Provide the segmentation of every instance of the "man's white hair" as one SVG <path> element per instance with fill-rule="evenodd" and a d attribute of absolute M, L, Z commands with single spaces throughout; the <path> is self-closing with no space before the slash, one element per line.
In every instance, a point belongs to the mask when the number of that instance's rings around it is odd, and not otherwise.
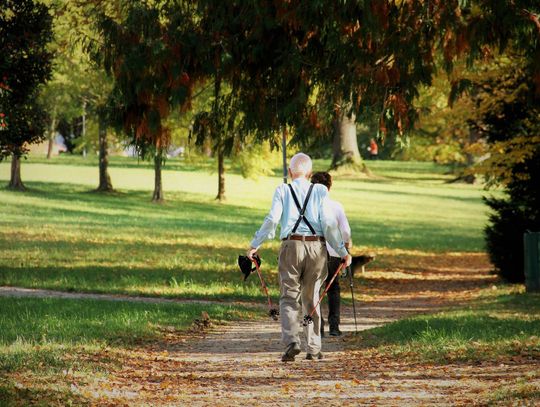
<path fill-rule="evenodd" d="M 292 174 L 297 175 L 301 174 L 307 176 L 311 172 L 312 168 L 312 162 L 311 158 L 307 155 L 303 153 L 297 153 L 292 157 L 290 161 L 289 168 Z"/>

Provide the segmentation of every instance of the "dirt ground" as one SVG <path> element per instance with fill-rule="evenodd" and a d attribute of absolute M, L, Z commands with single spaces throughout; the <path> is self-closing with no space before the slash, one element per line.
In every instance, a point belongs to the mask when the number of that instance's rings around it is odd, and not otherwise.
<path fill-rule="evenodd" d="M 484 405 L 495 388 L 540 368 L 522 362 L 436 365 L 412 364 L 391 357 L 372 355 L 351 347 L 351 340 L 355 331 L 351 306 L 345 306 L 343 310 L 342 324 L 343 336 L 338 338 L 325 338 L 323 342 L 324 359 L 320 361 L 305 361 L 305 352 L 298 355 L 295 362 L 281 363 L 280 324 L 270 319 L 213 325 L 207 329 L 194 329 L 187 333 L 167 332 L 163 341 L 144 345 L 129 351 L 108 356 L 121 362 L 107 375 L 97 377 L 93 382 L 72 386 L 72 391 L 92 400 L 97 405 L 179 405 L 202 406 L 261 405 L 267 406 L 288 405 L 367 405 L 379 406 L 428 405 Z M 392 271 L 376 263 L 361 277 L 357 286 L 357 302 L 358 330 L 364 330 L 415 314 L 435 312 L 452 305 L 463 304 L 474 298 L 479 289 L 495 284 L 495 278 L 489 274 L 489 264 L 483 254 L 448 254 L 444 256 L 414 256 L 414 264 L 400 253 L 387 253 L 387 257 L 394 256 Z M 3 288 L 0 295 L 22 295 L 11 289 Z M 36 295 L 55 296 L 52 292 L 37 292 Z M 27 289 L 24 295 L 32 295 Z"/>

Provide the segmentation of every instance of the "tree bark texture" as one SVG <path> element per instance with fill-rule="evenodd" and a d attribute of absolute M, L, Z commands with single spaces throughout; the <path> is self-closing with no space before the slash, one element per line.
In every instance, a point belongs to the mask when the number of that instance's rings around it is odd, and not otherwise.
<path fill-rule="evenodd" d="M 11 164 L 11 174 L 10 181 L 7 188 L 15 190 L 24 191 L 27 190 L 22 181 L 21 176 L 21 156 L 13 154 Z"/>
<path fill-rule="evenodd" d="M 354 114 L 348 116 L 346 112 L 341 112 L 336 117 L 334 121 L 333 154 L 331 169 L 335 170 L 343 167 L 347 167 L 359 171 L 366 171 L 367 169 L 364 164 L 361 157 L 358 146 L 356 130 L 356 118 Z"/>
<path fill-rule="evenodd" d="M 216 197 L 216 200 L 223 201 L 226 199 L 225 196 L 225 178 L 224 157 L 224 153 L 223 149 L 219 149 L 218 154 L 218 193 Z"/>
<path fill-rule="evenodd" d="M 99 117 L 99 127 L 98 131 L 99 145 L 99 185 L 96 191 L 103 192 L 111 192 L 114 190 L 112 184 L 110 176 L 108 172 L 108 151 L 107 128 L 106 123 L 104 118 L 101 114 Z"/>
<path fill-rule="evenodd" d="M 49 139 L 47 155 L 47 159 L 50 159 L 52 155 L 53 150 L 56 131 L 56 126 L 57 122 L 55 118 L 52 118 L 50 127 L 48 133 L 48 139 Z"/>
<path fill-rule="evenodd" d="M 160 151 L 155 155 L 154 159 L 155 181 L 155 185 L 152 200 L 154 202 L 162 202 L 164 199 L 162 184 L 162 152 Z"/>
<path fill-rule="evenodd" d="M 355 116 L 348 117 L 345 113 L 341 113 L 335 118 L 334 123 L 333 154 L 332 167 L 338 167 L 345 164 L 356 164 L 361 162 L 361 159 L 358 147 L 356 135 L 356 127 Z"/>

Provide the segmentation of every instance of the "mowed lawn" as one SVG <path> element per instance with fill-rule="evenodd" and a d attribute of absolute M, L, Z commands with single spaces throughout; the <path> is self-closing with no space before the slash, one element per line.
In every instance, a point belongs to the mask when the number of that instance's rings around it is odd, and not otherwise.
<path fill-rule="evenodd" d="M 250 180 L 233 173 L 227 175 L 227 203 L 215 202 L 217 175 L 179 162 L 170 162 L 164 173 L 165 204 L 158 205 L 150 202 L 154 174 L 147 163 L 139 163 L 134 159 L 114 158 L 111 170 L 112 181 L 119 193 L 106 195 L 89 192 L 96 185 L 97 169 L 92 161 L 77 157 L 58 157 L 49 163 L 31 158 L 23 163 L 23 179 L 30 190 L 24 194 L 0 189 L 2 206 L 0 220 L 0 285 L 47 288 L 60 290 L 170 296 L 184 298 L 241 299 L 259 299 L 261 294 L 256 278 L 243 283 L 236 264 L 237 256 L 243 253 L 267 212 L 275 188 L 280 182 L 279 176 Z M 380 255 L 380 260 L 384 265 L 384 253 L 457 252 L 483 250 L 482 229 L 486 221 L 486 208 L 480 198 L 486 193 L 478 186 L 445 184 L 444 168 L 427 163 L 370 162 L 373 172 L 385 178 L 369 179 L 337 178 L 330 194 L 344 204 L 353 230 L 354 253 L 372 251 Z M 263 245 L 263 271 L 269 276 L 272 294 L 277 295 L 276 276 L 278 240 Z M 0 182 L 6 182 L 9 175 L 9 163 L 1 163 Z M 326 169 L 328 162 L 316 162 L 316 169 Z"/>
<path fill-rule="evenodd" d="M 275 187 L 281 182 L 279 176 L 250 180 L 233 173 L 227 175 L 227 203 L 215 202 L 217 175 L 210 173 L 208 166 L 201 168 L 176 161 L 169 162 L 164 173 L 165 204 L 158 205 L 150 202 L 154 173 L 147 163 L 139 163 L 136 159 L 114 158 L 111 167 L 112 182 L 119 193 L 104 195 L 89 192 L 96 185 L 97 169 L 94 161 L 76 157 L 59 157 L 47 162 L 31 158 L 23 163 L 23 179 L 30 190 L 24 194 L 1 189 L 0 246 L 0 285 L 47 288 L 60 290 L 170 296 L 182 298 L 243 299 L 260 299 L 261 293 L 256 279 L 243 283 L 236 264 L 237 256 L 243 253 L 267 212 Z M 427 163 L 369 162 L 378 179 L 337 178 L 330 194 L 344 204 L 353 230 L 354 253 L 372 251 L 380 255 L 380 260 L 384 265 L 384 253 L 457 252 L 483 250 L 482 229 L 486 221 L 486 208 L 480 198 L 486 193 L 479 186 L 444 184 L 446 168 Z M 272 294 L 277 295 L 276 276 L 278 240 L 263 245 L 263 271 L 269 276 Z M 0 182 L 6 182 L 9 175 L 9 163 L 0 163 Z M 328 162 L 317 161 L 314 169 L 327 169 Z"/>
<path fill-rule="evenodd" d="M 117 193 L 104 195 L 91 192 L 97 182 L 96 158 L 59 157 L 49 161 L 31 158 L 23 163 L 23 178 L 30 191 L 22 193 L 0 189 L 0 285 L 46 288 L 59 290 L 218 300 L 240 299 L 264 303 L 258 282 L 252 277 L 244 284 L 236 264 L 237 256 L 243 253 L 267 212 L 274 189 L 281 182 L 278 169 L 275 176 L 248 181 L 233 171 L 227 174 L 227 203 L 215 202 L 217 175 L 210 172 L 212 165 L 169 162 L 164 173 L 165 204 L 150 203 L 154 173 L 147 163 L 116 157 L 112 158 L 111 175 Z M 0 404 L 15 405 L 41 404 L 48 405 L 85 404 L 90 400 L 77 389 L 93 381 L 105 381 L 124 353 L 160 342 L 186 328 L 205 311 L 213 322 L 262 317 L 262 309 L 228 304 L 179 303 L 156 304 L 92 300 L 26 298 L 0 298 Z M 449 252 L 483 252 L 482 230 L 487 216 L 481 197 L 486 193 L 478 186 L 444 183 L 452 176 L 445 175 L 447 168 L 428 163 L 369 162 L 377 177 L 368 179 L 341 176 L 335 180 L 332 196 L 344 204 L 353 229 L 354 253 L 374 252 L 379 256 L 371 268 L 389 270 L 399 262 L 421 255 L 432 256 Z M 462 346 L 468 339 L 460 336 L 448 338 L 446 332 L 461 331 L 463 315 L 458 313 L 433 317 L 433 321 L 411 320 L 375 330 L 378 338 L 359 345 L 367 351 L 401 355 L 428 342 L 428 354 L 418 356 L 434 361 L 445 357 L 455 345 Z M 262 248 L 263 270 L 269 282 L 273 296 L 277 297 L 277 251 L 280 244 L 276 239 Z M 510 340 L 524 340 L 536 331 L 528 320 L 515 325 Z M 7 183 L 9 163 L 0 163 L 0 183 Z M 430 337 L 419 337 L 419 326 L 430 328 Z M 316 170 L 328 168 L 328 162 L 316 161 Z M 491 321 L 485 313 L 479 316 L 479 322 Z M 438 344 L 444 345 L 440 353 L 433 353 Z M 478 339 L 490 344 L 492 336 Z M 396 330 L 403 331 L 401 336 L 394 336 Z"/>

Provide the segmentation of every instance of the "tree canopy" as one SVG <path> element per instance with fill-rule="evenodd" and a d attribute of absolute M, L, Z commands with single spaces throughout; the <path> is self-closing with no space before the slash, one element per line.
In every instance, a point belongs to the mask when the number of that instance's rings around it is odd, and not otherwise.
<path fill-rule="evenodd" d="M 6 125 L 0 136 L 0 158 L 13 154 L 19 157 L 27 151 L 27 145 L 40 140 L 43 136 L 44 117 L 45 113 L 36 102 L 38 86 L 43 83 L 50 77 L 52 56 L 47 47 L 52 35 L 51 23 L 52 18 L 47 7 L 40 3 L 30 0 L 7 0 L 0 11 L 0 51 L 2 55 L 0 59 L 0 69 L 3 90 L 2 103 L 4 110 Z"/>

